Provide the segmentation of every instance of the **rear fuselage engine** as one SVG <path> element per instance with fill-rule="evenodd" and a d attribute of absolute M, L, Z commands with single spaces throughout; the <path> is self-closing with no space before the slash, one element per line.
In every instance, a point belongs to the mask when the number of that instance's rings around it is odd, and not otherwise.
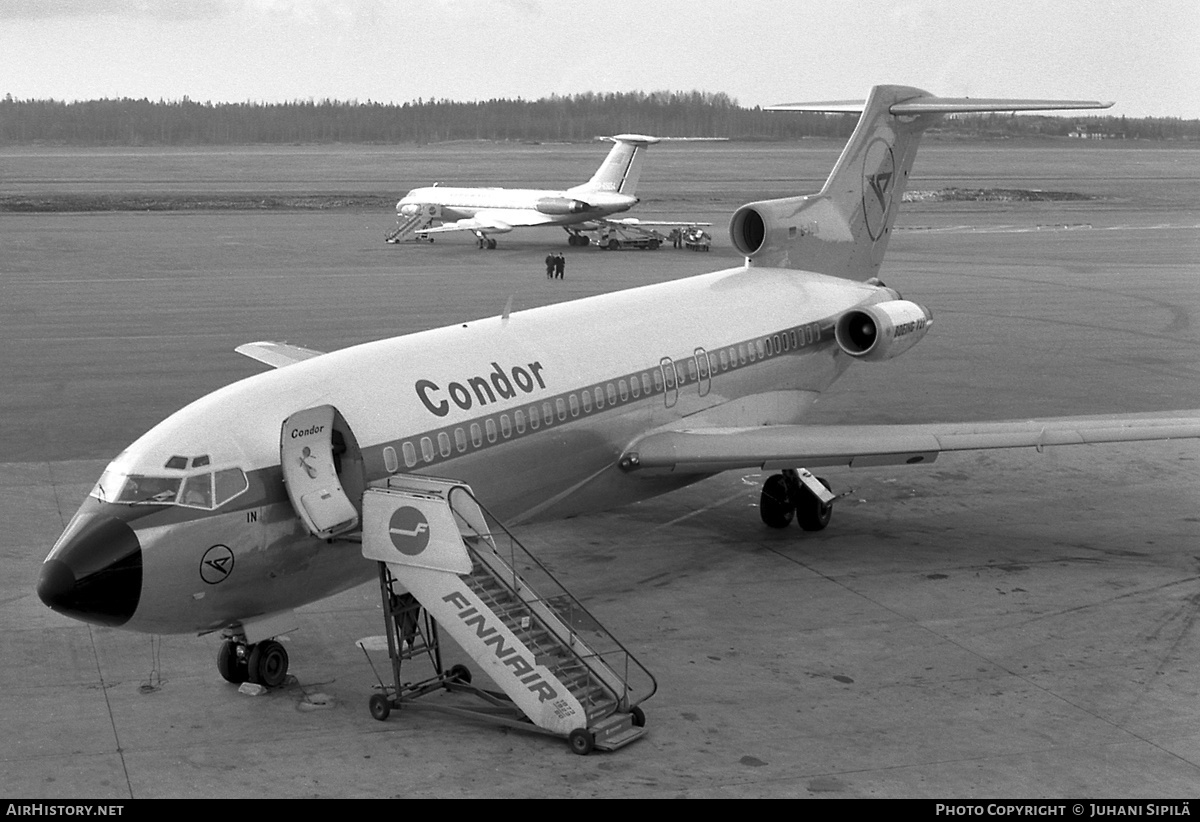
<path fill-rule="evenodd" d="M 890 359 L 906 351 L 922 338 L 932 325 L 932 313 L 922 306 L 907 300 L 889 300 L 882 302 L 859 307 L 846 312 L 837 321 L 835 327 L 835 339 L 840 348 L 849 355 L 864 361 L 880 361 Z"/>
<path fill-rule="evenodd" d="M 586 213 L 591 208 L 588 203 L 576 199 L 563 197 L 543 197 L 536 202 L 536 210 L 543 214 L 554 215 L 569 215 Z"/>

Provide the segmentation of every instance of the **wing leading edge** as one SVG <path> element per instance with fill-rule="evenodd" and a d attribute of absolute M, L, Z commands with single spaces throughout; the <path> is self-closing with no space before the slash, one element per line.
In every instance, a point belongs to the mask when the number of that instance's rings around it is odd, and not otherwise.
<path fill-rule="evenodd" d="M 260 341 L 243 344 L 235 348 L 236 352 L 275 368 L 279 368 L 319 356 L 324 352 L 314 350 L 279 342 L 265 341 Z"/>
<path fill-rule="evenodd" d="M 942 452 L 1065 445 L 1192 438 L 1200 438 L 1200 409 L 1166 415 L 1069 417 L 1022 421 L 896 425 L 797 425 L 670 431 L 650 434 L 634 443 L 623 455 L 619 464 L 627 471 L 709 473 L 741 468 L 773 469 L 828 466 L 862 467 L 930 463 Z"/>

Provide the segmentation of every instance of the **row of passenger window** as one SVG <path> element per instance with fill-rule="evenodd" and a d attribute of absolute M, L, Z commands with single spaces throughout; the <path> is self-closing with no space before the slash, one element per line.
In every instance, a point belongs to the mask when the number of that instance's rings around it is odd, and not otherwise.
<path fill-rule="evenodd" d="M 584 415 L 659 392 L 663 389 L 663 375 L 657 370 L 636 375 L 536 404 L 487 418 L 481 422 L 472 422 L 465 429 L 461 426 L 403 442 L 401 448 L 405 466 L 413 469 L 419 462 L 432 463 L 439 455 L 443 458 L 483 447 L 485 438 L 489 444 L 547 426 Z M 396 453 L 392 445 L 384 448 L 385 467 L 391 474 L 400 469 Z"/>
<path fill-rule="evenodd" d="M 712 352 L 697 349 L 694 357 L 673 361 L 666 357 L 660 367 L 637 374 L 519 409 L 476 422 L 406 441 L 400 444 L 404 465 L 408 468 L 466 452 L 498 441 L 561 422 L 646 396 L 653 396 L 718 372 L 726 372 L 772 356 L 810 345 L 820 339 L 820 327 L 814 323 Z M 399 470 L 399 460 L 395 448 L 389 445 L 384 448 L 385 469 L 391 474 Z"/>

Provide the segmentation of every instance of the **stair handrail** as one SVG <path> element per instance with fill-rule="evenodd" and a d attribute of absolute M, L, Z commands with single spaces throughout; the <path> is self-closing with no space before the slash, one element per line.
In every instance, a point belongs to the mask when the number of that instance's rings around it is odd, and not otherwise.
<path fill-rule="evenodd" d="M 479 509 L 490 526 L 488 531 L 481 533 L 467 518 L 456 513 L 456 519 L 477 536 L 487 542 L 501 559 L 505 559 L 497 547 L 495 538 L 498 532 L 505 537 L 509 545 L 508 570 L 512 576 L 511 580 L 496 578 L 513 593 L 519 596 L 521 590 L 533 590 L 537 592 L 536 601 L 542 602 L 556 614 L 563 613 L 552 602 L 566 596 L 572 606 L 562 622 L 571 636 L 562 637 L 552 624 L 542 623 L 572 654 L 591 670 L 587 656 L 593 656 L 616 675 L 624 686 L 624 694 L 613 694 L 630 709 L 648 699 L 657 692 L 657 681 L 652 673 L 566 589 L 542 562 L 535 557 L 474 495 L 465 485 L 455 485 L 448 493 L 447 502 L 455 512 L 453 498 L 456 491 L 466 494 Z M 540 574 L 557 588 L 558 594 L 549 598 L 540 587 L 523 588 L 518 583 L 516 549 L 521 551 L 522 558 L 536 566 Z M 603 635 L 616 649 L 601 652 L 591 647 L 592 655 L 579 654 L 574 640 L 578 638 L 580 645 L 589 646 L 575 629 L 573 616 L 577 613 L 586 618 L 593 631 Z M 642 674 L 649 683 L 645 694 L 634 698 L 631 682 L 631 666 Z M 620 654 L 623 664 L 620 671 L 606 658 L 610 654 Z M 464 541 L 468 550 L 478 553 L 475 548 Z"/>

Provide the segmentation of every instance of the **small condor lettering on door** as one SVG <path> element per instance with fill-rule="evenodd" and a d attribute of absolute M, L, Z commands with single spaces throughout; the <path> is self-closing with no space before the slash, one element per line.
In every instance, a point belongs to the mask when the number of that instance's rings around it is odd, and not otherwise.
<path fill-rule="evenodd" d="M 443 417 L 449 414 L 451 401 L 462 410 L 470 410 L 474 405 L 484 406 L 517 396 L 518 391 L 527 394 L 546 387 L 542 374 L 542 366 L 539 361 L 527 363 L 525 367 L 513 366 L 507 372 L 496 362 L 491 362 L 492 370 L 488 375 L 468 377 L 464 382 L 452 381 L 443 389 L 439 384 L 427 379 L 417 380 L 414 385 L 415 391 L 423 404 L 434 416 Z"/>

